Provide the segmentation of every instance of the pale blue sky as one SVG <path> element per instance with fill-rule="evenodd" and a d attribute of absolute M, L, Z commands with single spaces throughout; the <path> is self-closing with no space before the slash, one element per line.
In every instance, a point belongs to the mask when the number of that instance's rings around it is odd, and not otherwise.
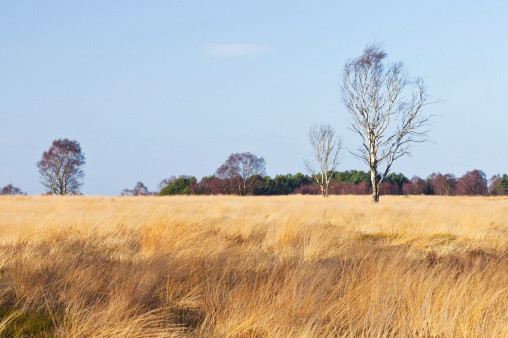
<path fill-rule="evenodd" d="M 310 156 L 307 133 L 313 123 L 330 123 L 342 134 L 346 148 L 356 149 L 359 138 L 347 129 L 348 117 L 340 99 L 339 84 L 341 71 L 347 59 L 359 55 L 366 44 L 373 41 L 382 42 L 391 60 L 403 60 L 410 75 L 423 77 L 429 87 L 429 95 L 444 102 L 427 108 L 427 113 L 438 115 L 429 135 L 433 143 L 422 144 L 413 149 L 412 156 L 397 160 L 392 171 L 424 177 L 436 171 L 460 176 L 471 169 L 481 169 L 489 175 L 508 172 L 507 137 L 508 116 L 505 102 L 508 74 L 505 63 L 508 52 L 508 3 L 504 1 L 286 1 L 185 1 L 2 1 L 0 8 L 0 186 L 12 183 L 32 195 L 44 192 L 35 164 L 54 139 L 69 138 L 79 141 L 87 158 L 85 183 L 82 190 L 86 194 L 115 195 L 141 181 L 154 191 L 161 178 L 182 174 L 201 176 L 213 174 L 230 153 L 248 151 L 266 158 L 268 175 L 304 172 L 303 159 Z M 366 169 L 364 164 L 345 152 L 339 170 Z"/>

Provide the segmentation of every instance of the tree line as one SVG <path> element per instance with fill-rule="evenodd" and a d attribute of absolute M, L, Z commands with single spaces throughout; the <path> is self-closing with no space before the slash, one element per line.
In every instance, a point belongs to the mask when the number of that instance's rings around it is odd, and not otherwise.
<path fill-rule="evenodd" d="M 138 182 L 133 189 L 126 189 L 120 194 L 133 196 L 146 195 L 213 195 L 226 194 L 243 196 L 247 195 L 262 196 L 298 194 L 318 195 L 322 194 L 322 182 L 329 180 L 328 195 L 367 195 L 372 194 L 372 188 L 370 173 L 362 170 L 332 171 L 326 172 L 326 179 L 310 169 L 310 174 L 299 173 L 295 174 L 277 175 L 273 178 L 265 174 L 265 160 L 250 153 L 234 153 L 219 167 L 213 175 L 203 177 L 199 180 L 189 175 L 173 176 L 162 180 L 159 184 L 159 191 L 151 193 L 142 182 Z M 472 170 L 458 178 L 451 174 L 433 173 L 424 179 L 414 175 L 411 179 L 400 173 L 392 173 L 386 176 L 380 185 L 379 192 L 383 195 L 444 195 L 448 196 L 461 195 L 503 195 L 508 194 L 508 175 L 496 175 L 488 180 L 485 173 L 480 170 Z"/>
<path fill-rule="evenodd" d="M 241 189 L 236 180 L 240 179 L 221 178 L 216 175 L 206 176 L 199 180 L 192 176 L 183 175 L 166 179 L 167 185 L 158 192 L 149 192 L 145 189 L 141 190 L 133 190 L 127 195 L 217 195 L 222 194 L 263 196 L 296 194 L 311 195 L 322 195 L 321 188 L 312 176 L 301 173 L 296 174 L 276 175 L 275 177 L 256 175 L 249 178 L 249 183 L 246 190 Z M 392 173 L 386 177 L 380 186 L 380 195 L 441 195 L 445 196 L 468 195 L 478 195 L 482 196 L 491 195 L 508 195 L 508 175 L 495 175 L 488 181 L 485 174 L 482 170 L 472 170 L 458 178 L 451 174 L 433 173 L 424 179 L 414 175 L 411 179 L 400 173 Z M 327 172 L 330 178 L 329 195 L 372 195 L 372 188 L 369 172 L 358 170 L 349 170 L 340 172 Z M 144 186 L 140 181 L 138 185 Z"/>

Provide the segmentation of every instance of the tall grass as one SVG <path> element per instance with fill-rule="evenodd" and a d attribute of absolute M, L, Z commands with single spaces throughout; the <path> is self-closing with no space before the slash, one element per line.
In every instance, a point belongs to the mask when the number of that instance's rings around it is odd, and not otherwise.
<path fill-rule="evenodd" d="M 3 336 L 128 337 L 188 336 L 193 337 L 356 337 L 360 336 L 467 337 L 508 337 L 508 198 L 424 197 L 384 197 L 379 205 L 371 205 L 368 196 L 332 196 L 326 199 L 319 196 L 245 197 L 209 196 L 205 197 L 0 197 L 0 332 Z"/>

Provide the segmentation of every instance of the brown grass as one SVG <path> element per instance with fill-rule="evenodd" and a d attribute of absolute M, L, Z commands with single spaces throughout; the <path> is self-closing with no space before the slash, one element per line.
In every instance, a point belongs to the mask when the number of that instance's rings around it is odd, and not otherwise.
<path fill-rule="evenodd" d="M 401 336 L 424 337 L 508 337 L 508 198 L 422 197 L 382 197 L 380 205 L 371 205 L 368 196 L 333 196 L 327 199 L 317 196 L 254 197 L 32 197 L 0 197 L 0 332 L 3 336 L 128 337 L 190 336 L 195 337 L 316 337 Z"/>

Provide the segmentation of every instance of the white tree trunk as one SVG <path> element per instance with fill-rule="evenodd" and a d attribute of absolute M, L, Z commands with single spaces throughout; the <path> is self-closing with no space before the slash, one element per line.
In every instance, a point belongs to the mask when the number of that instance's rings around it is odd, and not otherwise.
<path fill-rule="evenodd" d="M 372 202 L 374 203 L 378 203 L 379 201 L 379 194 L 380 184 L 379 180 L 377 176 L 377 171 L 375 168 L 371 168 L 371 181 L 373 190 L 372 195 Z"/>

